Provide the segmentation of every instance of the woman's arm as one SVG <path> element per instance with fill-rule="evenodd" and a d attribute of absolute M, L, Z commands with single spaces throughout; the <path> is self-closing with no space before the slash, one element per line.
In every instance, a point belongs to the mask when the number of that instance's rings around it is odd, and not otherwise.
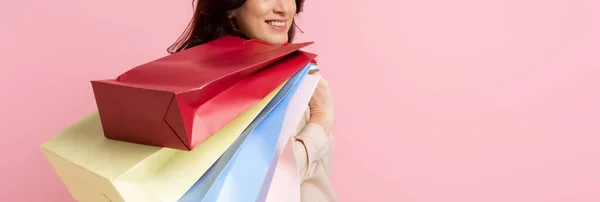
<path fill-rule="evenodd" d="M 308 108 L 305 112 L 304 118 L 300 125 L 299 132 L 295 135 L 294 148 L 299 169 L 303 181 L 313 176 L 315 168 L 321 161 L 326 172 L 329 173 L 329 162 L 323 162 L 324 158 L 326 160 L 331 159 L 324 157 L 333 155 L 328 151 L 332 150 L 332 139 L 330 133 L 335 117 L 335 108 L 332 95 L 327 82 L 322 76 L 309 102 Z M 318 71 L 311 71 L 311 74 L 320 75 Z"/>
<path fill-rule="evenodd" d="M 293 145 L 299 171 L 301 175 L 302 180 L 308 179 L 311 177 L 316 166 L 321 160 L 325 159 L 326 156 L 331 147 L 332 142 L 329 136 L 325 131 L 320 125 L 313 123 L 307 123 L 295 137 Z M 329 167 L 327 164 L 326 166 L 327 170 Z"/>

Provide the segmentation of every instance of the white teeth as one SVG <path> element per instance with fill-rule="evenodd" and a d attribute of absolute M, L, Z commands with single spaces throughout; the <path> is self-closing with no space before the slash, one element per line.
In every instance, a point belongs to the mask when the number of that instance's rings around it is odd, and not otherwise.
<path fill-rule="evenodd" d="M 270 25 L 277 26 L 285 26 L 285 22 L 279 21 L 270 21 L 268 22 Z"/>

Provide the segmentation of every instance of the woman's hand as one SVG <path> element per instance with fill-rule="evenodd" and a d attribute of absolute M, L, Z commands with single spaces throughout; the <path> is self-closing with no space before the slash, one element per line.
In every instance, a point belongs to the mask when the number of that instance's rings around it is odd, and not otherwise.
<path fill-rule="evenodd" d="M 326 80 L 322 76 L 309 103 L 310 112 L 310 116 L 309 123 L 315 123 L 323 127 L 324 130 L 329 134 L 334 123 L 335 119 L 335 107 L 332 94 L 328 84 Z M 310 74 L 319 75 L 321 73 L 316 72 Z"/>

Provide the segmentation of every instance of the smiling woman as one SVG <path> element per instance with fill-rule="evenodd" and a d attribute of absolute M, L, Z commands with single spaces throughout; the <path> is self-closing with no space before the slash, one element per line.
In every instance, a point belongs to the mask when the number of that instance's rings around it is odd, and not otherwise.
<path fill-rule="evenodd" d="M 295 28 L 294 16 L 302 12 L 302 7 L 305 0 L 221 0 L 217 1 L 213 0 L 196 0 L 196 10 L 192 20 L 180 38 L 168 50 L 169 53 L 173 53 L 198 45 L 208 42 L 226 35 L 236 36 L 249 39 L 256 39 L 275 44 L 282 44 L 286 42 L 292 42 L 295 35 Z"/>
<path fill-rule="evenodd" d="M 293 41 L 295 33 L 295 26 L 294 17 L 301 12 L 304 0 L 197 0 L 196 10 L 191 22 L 181 37 L 167 50 L 172 54 L 199 45 L 203 44 L 227 35 L 250 39 L 257 39 L 275 45 L 279 45 Z M 302 179 L 301 184 L 301 201 L 312 202 L 334 202 L 338 200 L 331 183 L 330 176 L 331 159 L 333 151 L 333 137 L 330 133 L 335 117 L 335 109 L 331 92 L 326 81 L 322 76 L 305 111 L 304 116 L 295 134 L 294 153 Z"/>
<path fill-rule="evenodd" d="M 242 7 L 230 12 L 230 19 L 234 19 L 241 31 L 251 38 L 262 40 L 274 44 L 279 44 L 290 41 L 287 31 L 292 31 L 295 29 L 290 29 L 294 21 L 294 16 L 297 10 L 296 2 L 293 0 L 285 0 L 281 1 L 271 0 L 248 0 Z"/>

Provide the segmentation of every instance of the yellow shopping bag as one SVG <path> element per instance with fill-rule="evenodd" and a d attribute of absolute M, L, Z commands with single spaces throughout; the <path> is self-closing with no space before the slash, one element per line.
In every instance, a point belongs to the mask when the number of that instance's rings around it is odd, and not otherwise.
<path fill-rule="evenodd" d="M 43 152 L 74 198 L 81 202 L 176 202 L 209 168 L 226 150 L 261 111 L 281 89 L 282 84 L 257 104 L 212 136 L 191 151 L 178 150 L 112 140 L 104 138 L 99 116 L 97 111 L 90 114 L 46 142 L 40 146 Z"/>

